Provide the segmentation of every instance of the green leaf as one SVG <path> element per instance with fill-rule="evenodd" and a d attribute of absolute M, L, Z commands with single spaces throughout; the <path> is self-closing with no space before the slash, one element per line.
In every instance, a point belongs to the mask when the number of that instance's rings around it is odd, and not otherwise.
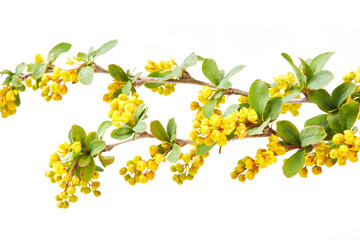
<path fill-rule="evenodd" d="M 176 123 L 174 119 L 175 118 L 173 118 L 169 120 L 167 126 L 167 132 L 170 137 L 170 140 L 173 141 L 176 137 L 176 127 L 177 129 Z"/>
<path fill-rule="evenodd" d="M 284 163 L 283 168 L 283 172 L 285 176 L 289 178 L 294 176 L 300 171 L 303 166 L 305 162 L 305 158 L 304 151 L 303 149 L 300 149 L 294 154 Z"/>
<path fill-rule="evenodd" d="M 68 52 L 71 48 L 72 45 L 68 43 L 63 43 L 65 42 L 58 44 L 51 49 L 48 55 L 48 61 L 49 63 L 54 62 L 57 58 L 57 57 L 63 53 Z"/>
<path fill-rule="evenodd" d="M 143 104 L 139 104 L 135 111 L 134 117 L 136 123 L 137 122 L 140 120 L 142 120 L 146 113 L 147 109 L 146 107 L 145 109 L 145 104 L 141 103 Z"/>
<path fill-rule="evenodd" d="M 226 75 L 224 79 L 228 80 L 230 78 L 239 72 L 244 68 L 245 68 L 245 65 L 239 65 L 235 67 L 231 70 Z"/>
<path fill-rule="evenodd" d="M 260 80 L 255 80 L 252 84 L 249 91 L 249 95 L 248 98 L 251 109 L 252 108 L 255 110 L 260 120 L 261 118 L 262 120 L 262 116 L 269 98 L 269 90 L 267 86 L 264 82 Z"/>
<path fill-rule="evenodd" d="M 224 79 L 221 80 L 219 85 L 218 86 L 219 89 L 227 89 L 232 87 L 232 85 L 230 81 L 224 78 Z"/>
<path fill-rule="evenodd" d="M 88 148 L 91 142 L 96 141 L 94 140 L 98 140 L 98 136 L 96 132 L 93 132 L 89 133 L 86 137 L 85 142 L 85 146 Z"/>
<path fill-rule="evenodd" d="M 98 167 L 96 164 L 95 171 L 102 172 L 105 170 L 99 166 Z"/>
<path fill-rule="evenodd" d="M 122 88 L 122 92 L 128 96 L 129 95 L 130 95 L 131 90 L 132 86 L 131 81 L 128 81 Z"/>
<path fill-rule="evenodd" d="M 203 61 L 202 67 L 202 71 L 203 73 L 209 81 L 210 80 L 215 86 L 219 85 L 220 81 L 220 72 L 215 61 L 212 59 L 205 58 Z"/>
<path fill-rule="evenodd" d="M 233 104 L 229 106 L 224 112 L 223 116 L 224 118 L 231 114 L 232 113 L 239 109 L 239 104 Z"/>
<path fill-rule="evenodd" d="M 74 152 L 72 151 L 70 151 L 65 157 L 63 160 L 61 160 L 62 163 L 66 163 L 72 160 L 73 160 L 73 156 Z"/>
<path fill-rule="evenodd" d="M 80 168 L 80 175 L 81 179 L 85 182 L 89 182 L 92 178 L 95 170 L 95 162 L 93 158 L 91 158 L 90 163 L 85 167 Z"/>
<path fill-rule="evenodd" d="M 25 69 L 27 65 L 27 64 L 23 62 L 19 64 L 16 66 L 15 76 L 16 74 L 17 76 L 21 74 Z"/>
<path fill-rule="evenodd" d="M 336 131 L 334 132 L 342 133 L 343 131 L 340 121 L 339 116 L 339 110 L 327 114 L 327 119 L 332 130 Z"/>
<path fill-rule="evenodd" d="M 20 87 L 22 84 L 19 78 L 17 77 L 19 76 L 13 75 L 12 78 L 12 82 L 11 80 L 12 85 L 16 87 Z"/>
<path fill-rule="evenodd" d="M 11 83 L 13 75 L 8 75 L 10 76 L 7 76 L 3 83 L 3 85 L 9 85 Z"/>
<path fill-rule="evenodd" d="M 142 72 L 140 72 L 132 76 L 132 83 L 134 83 L 142 74 Z"/>
<path fill-rule="evenodd" d="M 183 62 L 181 65 L 181 67 L 186 68 L 196 65 L 198 60 L 196 55 L 193 53 L 191 53 Z"/>
<path fill-rule="evenodd" d="M 301 93 L 298 91 L 291 93 L 283 97 L 282 98 L 283 103 L 285 103 L 293 99 L 299 95 Z"/>
<path fill-rule="evenodd" d="M 329 59 L 334 53 L 335 52 L 327 52 L 322 54 L 321 54 L 317 56 L 311 61 L 310 66 L 313 70 L 315 74 L 321 71 Z"/>
<path fill-rule="evenodd" d="M 327 119 L 327 114 L 322 114 L 317 116 L 316 116 L 307 120 L 304 125 L 304 127 L 313 126 L 322 126 L 325 130 L 327 135 L 325 139 L 323 140 L 331 140 L 335 133 L 330 127 L 329 123 Z"/>
<path fill-rule="evenodd" d="M 257 134 L 261 134 L 266 126 L 268 125 L 271 120 L 270 118 L 267 118 L 266 121 L 265 121 L 259 126 L 252 128 L 248 133 L 249 136 L 252 136 Z"/>
<path fill-rule="evenodd" d="M 277 132 L 279 137 L 285 142 L 292 145 L 296 146 L 300 146 L 301 142 L 300 141 L 299 132 L 295 125 L 293 124 L 289 121 L 283 120 L 284 121 L 279 121 L 275 124 L 277 124 Z"/>
<path fill-rule="evenodd" d="M 78 73 L 78 77 L 79 81 L 85 85 L 90 85 L 92 83 L 94 76 L 94 70 L 92 66 L 83 66 L 85 67 L 81 67 Z"/>
<path fill-rule="evenodd" d="M 308 89 L 319 89 L 324 87 L 330 83 L 333 80 L 334 76 L 330 71 L 328 71 L 324 70 L 317 73 L 308 81 L 307 85 Z"/>
<path fill-rule="evenodd" d="M 123 140 L 129 138 L 134 132 L 132 128 L 127 126 L 123 126 L 125 127 L 118 128 L 113 130 L 111 134 L 111 137 L 118 140 Z"/>
<path fill-rule="evenodd" d="M 313 76 L 313 71 L 310 66 L 309 66 L 307 62 L 300 58 L 301 64 L 302 62 L 302 67 L 304 68 L 306 75 L 307 82 L 309 85 L 309 80 L 311 80 Z"/>
<path fill-rule="evenodd" d="M 300 136 L 301 146 L 304 147 L 308 146 L 308 145 L 316 143 L 322 141 L 326 136 L 327 135 L 325 130 L 323 127 L 319 126 L 309 126 L 300 131 Z"/>
<path fill-rule="evenodd" d="M 90 154 L 92 156 L 94 156 L 101 152 L 106 146 L 106 143 L 102 140 L 96 140 L 92 142 L 91 142 L 89 146 Z"/>
<path fill-rule="evenodd" d="M 114 161 L 114 156 L 107 156 L 99 155 L 99 159 L 103 166 L 105 167 L 112 164 Z"/>
<path fill-rule="evenodd" d="M 133 127 L 133 130 L 136 132 L 141 133 L 145 131 L 146 131 L 147 127 L 146 123 L 143 121 L 139 121 L 135 127 Z"/>
<path fill-rule="evenodd" d="M 161 141 L 170 142 L 170 138 L 168 134 L 166 132 L 164 128 L 160 122 L 156 120 L 150 123 L 150 130 L 153 136 L 159 140 Z"/>
<path fill-rule="evenodd" d="M 218 90 L 216 94 L 211 98 L 215 99 L 219 99 L 222 98 L 223 95 L 225 91 L 222 89 L 223 90 Z"/>
<path fill-rule="evenodd" d="M 99 50 L 98 48 L 96 56 L 99 56 L 109 51 L 117 45 L 118 41 L 119 40 L 113 40 L 111 41 L 110 41 L 106 43 L 99 47 Z"/>
<path fill-rule="evenodd" d="M 356 87 L 356 85 L 350 82 L 347 81 L 343 83 L 335 88 L 332 93 L 332 102 L 335 106 L 340 107 L 345 100 L 355 91 Z"/>
<path fill-rule="evenodd" d="M 181 153 L 181 149 L 180 146 L 175 143 L 173 143 L 172 147 L 173 147 L 171 152 L 169 154 L 167 158 L 168 161 L 172 163 L 176 163 L 179 159 Z"/>
<path fill-rule="evenodd" d="M 288 54 L 284 53 L 280 54 L 286 59 L 293 69 L 299 81 L 300 85 L 300 86 L 304 86 L 306 85 L 306 81 L 305 77 L 298 67 L 294 64 L 291 58 Z"/>
<path fill-rule="evenodd" d="M 99 137 L 103 135 L 107 129 L 111 127 L 114 124 L 110 121 L 105 121 L 101 123 L 97 130 L 97 132 L 96 132 Z"/>
<path fill-rule="evenodd" d="M 176 77 L 181 77 L 182 75 L 182 71 L 181 67 L 177 66 L 176 66 L 172 72 L 172 74 Z"/>
<path fill-rule="evenodd" d="M 308 96 L 311 102 L 315 103 L 321 110 L 325 112 L 329 112 L 337 108 L 337 107 L 333 105 L 331 97 L 329 93 L 324 89 L 319 89 L 317 90 L 313 90 L 309 92 Z"/>
<path fill-rule="evenodd" d="M 122 82 L 127 82 L 129 81 L 129 77 L 128 76 L 120 66 L 114 64 L 110 64 L 108 67 L 108 70 L 111 76 L 116 80 Z"/>
<path fill-rule="evenodd" d="M 87 145 L 85 143 L 86 138 L 86 134 L 85 130 L 81 127 L 77 125 L 73 125 L 70 132 L 69 137 L 70 142 L 73 143 L 77 141 L 81 142 L 81 145 L 83 146 Z"/>
<path fill-rule="evenodd" d="M 217 103 L 217 100 L 216 99 L 212 99 L 206 102 L 205 102 L 202 112 L 203 110 L 203 114 L 205 116 L 203 117 L 210 118 L 214 110 Z"/>
<path fill-rule="evenodd" d="M 19 107 L 21 103 L 20 94 L 15 95 L 16 98 L 15 101 L 16 106 Z"/>
<path fill-rule="evenodd" d="M 46 64 L 37 64 L 37 66 L 36 64 L 33 72 L 32 75 L 34 79 L 38 79 L 43 76 L 46 70 L 47 66 Z"/>
<path fill-rule="evenodd" d="M 79 166 L 81 167 L 85 167 L 89 165 L 92 159 L 90 155 L 84 155 L 84 156 L 80 158 L 79 162 Z"/>
<path fill-rule="evenodd" d="M 280 97 L 272 97 L 267 103 L 263 114 L 263 118 L 264 120 L 268 118 L 269 117 L 271 121 L 275 121 L 278 117 L 280 113 L 282 106 L 282 98 Z"/>
<path fill-rule="evenodd" d="M 196 155 L 201 156 L 205 155 L 207 153 L 215 146 L 216 142 L 214 142 L 209 146 L 205 145 L 204 143 L 200 145 L 197 146 L 195 154 L 196 152 Z"/>
<path fill-rule="evenodd" d="M 347 103 L 341 106 L 343 107 L 340 108 L 339 115 L 340 123 L 342 127 L 343 130 L 350 130 L 353 126 L 357 118 L 359 111 L 359 103 L 355 101 L 353 102 Z"/>

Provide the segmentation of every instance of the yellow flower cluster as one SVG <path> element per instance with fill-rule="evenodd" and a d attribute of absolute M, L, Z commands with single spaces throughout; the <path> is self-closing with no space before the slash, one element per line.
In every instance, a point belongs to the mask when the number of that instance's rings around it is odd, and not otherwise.
<path fill-rule="evenodd" d="M 35 79 L 33 84 L 32 81 L 33 79 L 29 78 L 24 81 L 26 86 L 30 87 L 34 90 L 37 90 L 39 88 L 42 90 L 41 95 L 48 103 L 51 99 L 57 101 L 62 99 L 62 95 L 65 95 L 68 91 L 66 84 L 69 82 L 74 83 L 78 82 L 78 74 L 76 69 L 64 70 L 54 66 L 52 75 L 45 73 L 42 77 L 40 82 L 36 82 Z M 44 61 L 40 54 L 35 55 L 35 63 L 44 63 Z"/>
<path fill-rule="evenodd" d="M 110 111 L 108 112 L 108 116 L 109 116 L 116 127 L 121 127 L 121 123 L 119 122 L 125 123 L 130 122 L 131 124 L 134 120 L 134 116 L 136 109 L 139 105 L 143 103 L 143 100 L 138 99 L 138 94 L 135 92 L 133 92 L 131 97 L 128 97 L 128 96 L 124 94 L 120 94 L 118 97 L 113 99 L 110 103 L 110 107 L 111 107 Z"/>
<path fill-rule="evenodd" d="M 272 134 L 268 139 L 270 143 L 267 145 L 268 149 L 258 149 L 258 150 L 254 159 L 248 156 L 244 158 L 239 160 L 237 166 L 234 170 L 230 175 L 233 180 L 237 178 L 240 182 L 244 182 L 247 178 L 249 180 L 253 180 L 255 176 L 259 171 L 259 169 L 263 169 L 272 164 L 276 162 L 277 160 L 276 156 L 280 155 L 284 155 L 286 152 L 285 148 L 279 144 L 279 140 L 276 135 Z"/>
<path fill-rule="evenodd" d="M 354 81 L 358 83 L 359 81 L 360 83 L 360 66 L 359 66 L 356 71 L 356 73 L 354 72 L 353 71 L 348 73 L 343 76 L 343 81 Z"/>
<path fill-rule="evenodd" d="M 140 156 L 136 156 L 131 160 L 127 161 L 127 167 L 124 167 L 119 170 L 120 175 L 124 176 L 125 181 L 127 181 L 130 185 L 134 185 L 137 183 L 146 183 L 150 180 L 153 180 L 155 176 L 155 172 L 156 172 L 160 164 L 161 163 L 166 161 L 166 156 L 165 158 L 166 153 L 170 150 L 168 142 L 164 142 L 160 145 L 161 149 L 157 146 L 154 145 L 150 146 L 149 151 L 152 158 L 147 161 L 143 160 Z"/>
<path fill-rule="evenodd" d="M 350 130 L 345 130 L 344 134 L 338 133 L 334 135 L 332 139 L 333 143 L 340 146 L 336 148 L 330 146 L 323 142 L 321 142 L 318 146 L 314 148 L 315 153 L 313 152 L 305 156 L 305 166 L 300 170 L 299 175 L 302 177 L 306 178 L 308 174 L 307 167 L 312 167 L 312 171 L 314 175 L 318 175 L 322 173 L 322 166 L 333 167 L 336 163 L 340 166 L 345 166 L 348 160 L 354 163 L 358 161 L 358 153 L 360 150 L 360 137 L 354 135 L 354 133 Z"/>
<path fill-rule="evenodd" d="M 304 178 L 308 177 L 308 172 L 307 167 L 312 167 L 312 171 L 314 175 L 318 175 L 322 173 L 322 166 L 326 165 L 327 167 L 331 167 L 335 164 L 334 163 L 333 159 L 330 157 L 330 153 L 332 149 L 332 147 L 328 145 L 324 142 L 322 142 L 318 144 L 318 146 L 313 149 L 315 151 L 310 153 L 305 156 L 305 166 L 299 171 L 299 175 Z"/>
<path fill-rule="evenodd" d="M 360 137 L 356 136 L 354 136 L 354 133 L 350 130 L 345 130 L 343 134 L 338 133 L 333 136 L 333 142 L 340 145 L 340 147 L 332 149 L 330 153 L 330 157 L 333 159 L 337 159 L 337 164 L 341 166 L 342 166 L 346 165 L 346 161 L 348 160 L 352 162 L 357 162 L 358 160 L 358 153 L 360 150 Z"/>
<path fill-rule="evenodd" d="M 75 194 L 76 192 L 76 187 L 80 187 L 80 192 L 88 195 L 91 191 L 97 197 L 101 195 L 101 192 L 97 190 L 100 186 L 100 182 L 90 180 L 89 182 L 85 182 L 79 178 L 76 173 L 77 164 L 74 165 L 70 162 L 62 163 L 60 157 L 58 153 L 63 157 L 70 151 L 70 146 L 65 142 L 64 144 L 60 144 L 58 152 L 59 153 L 55 152 L 50 155 L 49 167 L 53 170 L 46 171 L 45 175 L 49 178 L 52 183 L 57 183 L 62 190 L 55 198 L 58 202 L 57 206 L 60 208 L 68 208 L 70 202 L 77 202 L 78 198 Z M 96 170 L 92 178 L 94 180 L 99 178 L 99 174 Z"/>
<path fill-rule="evenodd" d="M 280 75 L 274 78 L 275 83 L 279 85 L 269 88 L 271 97 L 280 96 L 278 97 L 283 97 L 291 93 L 287 90 L 291 88 L 291 84 L 299 87 L 299 83 L 297 82 L 295 77 L 293 73 L 290 72 L 285 75 L 286 76 Z M 298 116 L 299 112 L 298 111 L 300 108 L 302 104 L 283 104 L 282 108 L 280 113 L 283 114 L 287 113 L 289 111 L 294 116 Z M 298 99 L 301 96 L 297 96 Z"/>
<path fill-rule="evenodd" d="M 186 180 L 193 180 L 194 177 L 197 173 L 199 169 L 204 163 L 204 159 L 208 157 L 209 153 L 204 154 L 206 155 L 200 156 L 196 155 L 196 148 L 192 148 L 187 154 L 181 154 L 180 159 L 184 162 L 182 163 L 179 162 L 175 165 L 171 165 L 170 169 L 174 174 L 172 178 L 173 180 L 174 181 L 180 185 Z"/>
<path fill-rule="evenodd" d="M 16 97 L 19 93 L 18 90 L 13 90 L 13 88 L 11 86 L 7 85 L 8 86 L 4 86 L 0 91 L 0 107 L 1 115 L 3 118 L 7 118 L 7 117 L 15 114 L 16 113 L 16 109 L 17 107 L 15 102 L 16 98 Z"/>
<path fill-rule="evenodd" d="M 155 61 L 148 60 L 148 62 L 145 66 L 146 71 L 150 73 L 157 71 L 159 71 L 160 74 L 168 72 L 173 70 L 173 69 L 176 64 L 173 58 L 171 61 L 165 61 L 163 60 L 158 63 L 154 62 Z M 151 88 L 149 89 L 153 92 L 157 92 L 161 95 L 163 95 L 167 96 L 174 92 L 176 84 L 170 83 L 166 83 L 156 88 Z"/>
<path fill-rule="evenodd" d="M 233 133 L 241 139 L 244 138 L 247 132 L 247 124 L 249 125 L 256 124 L 258 119 L 255 110 L 248 108 L 243 108 L 230 114 L 226 117 L 223 117 L 222 111 L 216 108 L 210 118 L 205 118 L 202 111 L 202 106 L 197 102 L 192 102 L 190 106 L 191 110 L 197 110 L 196 118 L 194 119 L 192 124 L 193 128 L 190 132 L 190 140 L 196 142 L 196 144 L 200 145 L 204 143 L 208 146 L 215 142 L 219 145 L 222 146 L 226 145 L 228 140 L 226 136 Z M 198 98 L 201 103 L 204 103 L 209 100 L 213 93 L 212 89 L 208 87 L 203 87 L 203 90 L 200 91 Z M 221 102 L 215 107 L 219 107 L 220 104 L 225 102 L 225 98 L 223 95 Z"/>
<path fill-rule="evenodd" d="M 122 83 L 116 80 L 113 80 L 113 82 L 109 84 L 107 90 L 108 88 L 108 93 L 104 94 L 103 99 L 103 101 L 110 103 L 114 98 L 114 96 L 113 96 L 116 90 L 120 89 L 121 88 L 126 84 L 124 83 Z"/>

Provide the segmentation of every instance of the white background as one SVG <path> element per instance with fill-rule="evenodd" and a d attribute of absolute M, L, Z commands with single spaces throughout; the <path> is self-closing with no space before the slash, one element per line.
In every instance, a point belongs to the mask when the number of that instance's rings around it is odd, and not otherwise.
<path fill-rule="evenodd" d="M 282 160 L 259 173 L 254 180 L 241 183 L 228 177 L 238 159 L 248 155 L 254 156 L 257 148 L 266 146 L 266 139 L 230 142 L 219 156 L 215 149 L 193 181 L 178 185 L 171 180 L 170 164 L 163 164 L 154 181 L 143 185 L 129 186 L 117 172 L 134 154 L 148 158 L 148 146 L 158 143 L 153 140 L 143 140 L 119 147 L 113 153 L 117 160 L 100 176 L 102 196 L 98 198 L 79 194 L 79 201 L 66 210 L 56 208 L 55 196 L 61 189 L 45 177 L 49 155 L 56 150 L 58 144 L 67 140 L 67 133 L 73 123 L 83 126 L 87 132 L 94 131 L 103 120 L 107 120 L 108 105 L 101 100 L 111 79 L 108 75 L 97 75 L 91 86 L 75 85 L 69 87 L 69 92 L 61 102 L 45 102 L 40 96 L 40 92 L 27 91 L 22 95 L 22 104 L 15 116 L 0 120 L 1 173 L 0 214 L 0 239 L 63 239 L 67 238 L 98 239 L 235 239 L 239 238 L 258 239 L 360 239 L 359 218 L 360 211 L 359 164 L 348 163 L 345 167 L 324 168 L 322 175 L 303 179 L 297 176 L 288 180 L 282 173 Z M 46 54 L 57 42 L 73 43 L 72 51 L 56 61 L 62 67 L 68 56 L 74 56 L 79 51 L 87 51 L 90 46 L 98 47 L 106 41 L 118 38 L 119 44 L 115 49 L 99 58 L 98 63 L 103 66 L 114 63 L 128 69 L 136 67 L 141 71 L 149 58 L 158 61 L 172 57 L 179 63 L 193 51 L 202 56 L 214 58 L 220 67 L 227 71 L 240 63 L 248 66 L 232 80 L 235 87 L 247 90 L 254 79 L 272 82 L 274 77 L 292 70 L 280 54 L 287 51 L 293 58 L 300 57 L 305 59 L 327 51 L 337 52 L 325 67 L 335 73 L 335 81 L 326 88 L 330 90 L 340 83 L 343 74 L 356 69 L 360 63 L 359 26 L 359 11 L 355 1 L 147 1 L 35 1 L 7 1 L 2 3 L 0 17 L 0 68 L 14 69 L 18 62 L 31 62 L 36 53 Z M 173 117 L 177 120 L 179 137 L 187 138 L 194 115 L 189 109 L 190 102 L 196 98 L 198 87 L 178 85 L 175 93 L 168 97 L 159 96 L 144 88 L 139 89 L 140 95 L 150 107 L 148 122 L 157 119 L 164 122 Z M 293 121 L 301 129 L 305 120 L 321 112 L 316 107 L 308 105 L 301 107 L 301 115 Z M 198 66 L 190 70 L 197 78 L 204 80 Z M 230 97 L 227 104 L 235 103 L 238 99 Z M 293 119 L 288 114 L 281 119 Z M 108 137 L 108 143 L 116 142 Z"/>

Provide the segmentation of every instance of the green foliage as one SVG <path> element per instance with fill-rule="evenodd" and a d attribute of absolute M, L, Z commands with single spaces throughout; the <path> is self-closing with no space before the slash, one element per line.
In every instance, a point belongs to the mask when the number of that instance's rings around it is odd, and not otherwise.
<path fill-rule="evenodd" d="M 299 135 L 300 140 L 302 148 L 312 144 L 322 141 L 326 136 L 327 135 L 325 129 L 321 126 L 310 126 L 303 129 L 302 129 Z"/>
<path fill-rule="evenodd" d="M 270 123 L 271 119 L 269 118 L 268 117 L 266 121 L 265 121 L 259 126 L 253 128 L 249 131 L 248 135 L 251 136 L 258 134 L 261 134 L 266 126 Z"/>
<path fill-rule="evenodd" d="M 79 141 L 83 147 L 84 146 L 87 144 L 85 142 L 86 138 L 86 134 L 85 130 L 81 127 L 77 125 L 73 125 L 69 133 L 69 139 L 70 143 L 75 143 L 73 142 Z"/>
<path fill-rule="evenodd" d="M 106 146 L 106 143 L 104 141 L 100 140 L 94 140 L 96 141 L 92 141 L 89 145 L 90 154 L 91 156 L 95 156 L 101 152 Z"/>
<path fill-rule="evenodd" d="M 232 113 L 239 109 L 239 104 L 233 104 L 229 106 L 224 112 L 223 117 L 226 117 Z"/>
<path fill-rule="evenodd" d="M 159 140 L 162 141 L 170 142 L 170 138 L 169 136 L 162 125 L 159 121 L 155 120 L 150 123 L 150 130 L 153 136 Z"/>
<path fill-rule="evenodd" d="M 210 101 L 205 102 L 203 109 L 203 114 L 206 118 L 210 118 L 210 117 L 212 114 L 218 101 L 217 100 L 217 99 L 212 98 L 214 99 L 208 100 Z"/>
<path fill-rule="evenodd" d="M 81 67 L 78 72 L 78 77 L 79 81 L 85 85 L 90 85 L 92 83 L 94 76 L 94 70 L 92 66 L 83 66 L 85 67 Z"/>
<path fill-rule="evenodd" d="M 280 113 L 282 106 L 282 102 L 283 104 L 281 97 L 272 97 L 267 103 L 264 110 L 263 116 L 263 120 L 270 118 L 271 122 L 276 120 L 278 117 Z"/>
<path fill-rule="evenodd" d="M 16 66 L 15 75 L 18 76 L 24 71 L 27 65 L 27 64 L 23 62 L 21 63 Z"/>
<path fill-rule="evenodd" d="M 327 114 L 322 114 L 317 116 L 316 116 L 307 120 L 305 123 L 304 127 L 313 126 L 317 126 L 315 125 L 322 126 L 325 130 L 327 135 L 325 139 L 324 137 L 324 140 L 331 140 L 333 136 L 335 133 L 330 127 L 329 123 L 327 119 Z"/>
<path fill-rule="evenodd" d="M 118 41 L 119 40 L 113 40 L 111 41 L 110 41 L 106 43 L 99 47 L 99 49 L 97 51 L 96 56 L 99 56 L 109 51 L 115 47 L 117 45 Z"/>
<path fill-rule="evenodd" d="M 31 73 L 32 71 L 32 75 L 34 79 L 38 79 L 42 77 L 46 71 L 47 67 L 47 65 L 45 64 L 36 63 L 32 65 L 34 66 L 33 67 Z M 30 72 L 30 69 L 29 70 Z"/>
<path fill-rule="evenodd" d="M 103 122 L 102 122 L 98 128 L 96 134 L 97 132 L 97 136 L 102 137 L 102 136 L 106 131 L 109 128 L 114 124 L 110 121 L 105 121 Z"/>
<path fill-rule="evenodd" d="M 91 158 L 90 162 L 87 166 L 83 167 L 80 168 L 80 175 L 81 179 L 85 182 L 89 182 L 91 179 L 94 173 L 95 169 L 95 163 L 94 159 L 90 157 Z"/>
<path fill-rule="evenodd" d="M 147 127 L 146 123 L 143 121 L 138 121 L 136 125 L 136 126 L 133 127 L 133 131 L 140 133 L 144 132 L 145 130 L 146 132 Z"/>
<path fill-rule="evenodd" d="M 167 157 L 167 160 L 172 163 L 176 163 L 179 159 L 181 153 L 181 149 L 179 145 L 175 143 L 173 143 L 172 148 L 172 150 Z"/>
<path fill-rule="evenodd" d="M 215 61 L 213 59 L 205 58 L 203 61 L 202 67 L 202 71 L 206 78 L 215 85 L 219 85 L 220 81 L 220 72 Z"/>
<path fill-rule="evenodd" d="M 83 155 L 85 156 L 81 157 L 78 163 L 80 167 L 85 167 L 89 165 L 92 159 L 90 155 Z"/>
<path fill-rule="evenodd" d="M 327 71 L 320 71 L 313 76 L 307 84 L 308 89 L 319 89 L 324 87 L 330 83 L 333 80 L 334 76 L 331 72 Z"/>
<path fill-rule="evenodd" d="M 289 178 L 294 176 L 295 175 L 300 171 L 304 164 L 305 160 L 304 150 L 302 149 L 300 149 L 288 159 L 286 161 L 283 166 L 283 172 L 285 176 Z"/>
<path fill-rule="evenodd" d="M 116 80 L 120 82 L 127 82 L 129 81 L 129 77 L 125 72 L 120 66 L 114 64 L 110 64 L 108 67 L 109 74 Z"/>
<path fill-rule="evenodd" d="M 310 63 L 310 65 L 313 70 L 315 74 L 321 71 L 327 62 L 334 53 L 335 52 L 327 52 L 322 54 L 321 54 L 315 57 Z"/>
<path fill-rule="evenodd" d="M 317 89 L 319 90 L 314 90 L 309 92 L 308 96 L 311 102 L 315 103 L 321 110 L 325 112 L 329 112 L 335 110 L 337 107 L 332 103 L 332 99 L 330 95 L 326 90 L 322 89 Z"/>
<path fill-rule="evenodd" d="M 356 87 L 356 85 L 350 82 L 345 82 L 335 88 L 332 93 L 332 103 L 339 108 L 348 97 L 355 91 Z"/>
<path fill-rule="evenodd" d="M 201 156 L 205 155 L 207 153 L 215 146 L 216 142 L 214 142 L 209 146 L 205 145 L 204 143 L 200 145 L 197 146 L 196 151 L 196 155 Z"/>
<path fill-rule="evenodd" d="M 174 119 L 175 118 L 173 118 L 169 120 L 167 126 L 167 133 L 169 137 L 170 135 L 170 139 L 171 141 L 175 140 L 177 133 L 176 134 L 177 127 L 176 123 Z"/>
<path fill-rule="evenodd" d="M 62 53 L 68 52 L 71 48 L 72 45 L 68 43 L 63 43 L 65 42 L 58 44 L 51 49 L 48 55 L 47 61 L 50 63 L 54 62 Z"/>
<path fill-rule="evenodd" d="M 269 90 L 267 86 L 264 82 L 260 80 L 255 80 L 252 84 L 249 91 L 249 95 L 248 98 L 251 109 L 252 108 L 255 110 L 259 118 L 259 119 L 263 119 L 263 114 L 267 103 L 269 98 Z"/>
<path fill-rule="evenodd" d="M 290 64 L 294 71 L 299 81 L 301 87 L 306 86 L 306 78 L 299 68 L 295 65 L 293 61 L 289 55 L 285 53 L 280 54 L 283 56 L 285 60 L 287 60 L 289 64 Z"/>
<path fill-rule="evenodd" d="M 296 146 L 300 146 L 301 144 L 299 133 L 299 132 L 295 125 L 293 124 L 289 121 L 283 120 L 284 121 L 279 121 L 276 123 L 277 127 L 277 131 L 278 135 L 285 143 Z"/>
<path fill-rule="evenodd" d="M 89 148 L 91 142 L 96 141 L 94 140 L 98 140 L 98 134 L 95 132 L 91 132 L 86 136 L 85 143 L 85 147 Z"/>
<path fill-rule="evenodd" d="M 132 128 L 128 126 L 123 126 L 125 127 L 122 127 L 115 129 L 111 132 L 111 137 L 118 140 L 123 140 L 129 138 L 134 132 Z"/>
<path fill-rule="evenodd" d="M 341 126 L 343 130 L 347 130 L 352 128 L 357 118 L 357 116 L 359 112 L 359 103 L 357 102 L 352 102 L 342 105 L 342 107 L 340 109 L 339 114 L 339 118 Z"/>
<path fill-rule="evenodd" d="M 337 110 L 330 113 L 328 113 L 327 119 L 332 130 L 336 132 L 341 133 L 343 132 L 343 129 L 340 122 L 339 115 L 339 110 Z"/>
<path fill-rule="evenodd" d="M 203 59 L 203 58 L 197 55 L 194 54 L 196 53 L 191 53 L 183 62 L 181 65 L 181 67 L 186 68 L 193 66 L 197 64 L 197 61 L 202 61 Z"/>

